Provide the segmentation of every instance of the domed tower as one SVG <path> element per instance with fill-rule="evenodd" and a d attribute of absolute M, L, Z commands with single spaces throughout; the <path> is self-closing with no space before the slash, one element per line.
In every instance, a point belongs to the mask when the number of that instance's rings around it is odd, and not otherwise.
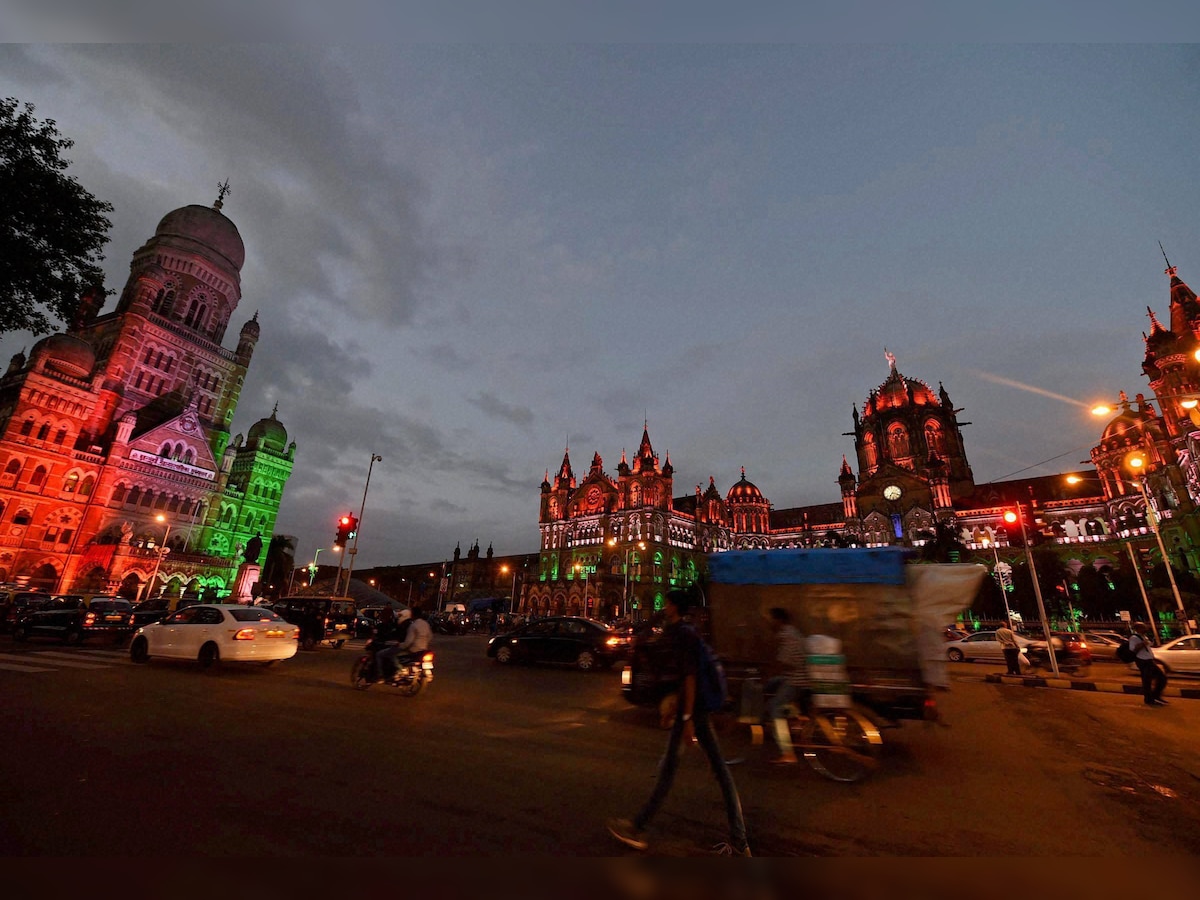
<path fill-rule="evenodd" d="M 235 356 L 238 363 L 244 367 L 248 367 L 260 335 L 260 327 L 257 319 L 258 311 L 256 311 L 250 320 L 245 323 L 240 331 L 239 340 Z"/>
<path fill-rule="evenodd" d="M 1142 369 L 1157 400 L 1169 435 L 1175 439 L 1200 428 L 1200 417 L 1180 404 L 1185 398 L 1195 396 L 1200 388 L 1200 362 L 1194 356 L 1200 344 L 1200 302 L 1189 286 L 1178 277 L 1176 267 L 1169 265 L 1165 271 L 1170 279 L 1170 329 L 1164 328 L 1151 309 L 1147 307 L 1151 327 L 1149 335 L 1143 334 L 1146 349 Z"/>
<path fill-rule="evenodd" d="M 747 480 L 744 467 L 742 467 L 740 480 L 729 489 L 726 498 L 726 505 L 733 529 L 736 534 L 768 534 L 770 530 L 769 516 L 770 504 L 758 487 Z"/>
<path fill-rule="evenodd" d="M 1098 445 L 1091 450 L 1091 458 L 1100 479 L 1106 500 L 1112 501 L 1125 496 L 1139 494 L 1134 472 L 1128 464 L 1131 454 L 1141 454 L 1146 461 L 1142 471 L 1149 472 L 1162 469 L 1167 464 L 1174 465 L 1174 458 L 1164 421 L 1142 394 L 1137 394 L 1132 405 L 1122 390 L 1117 415 L 1107 424 Z"/>
<path fill-rule="evenodd" d="M 966 458 L 961 429 L 957 413 L 943 385 L 936 395 L 924 381 L 903 376 L 897 369 L 894 355 L 887 354 L 890 367 L 889 377 L 865 399 L 861 418 L 856 407 L 853 411 L 855 444 L 860 482 L 869 481 L 886 468 L 893 467 L 910 474 L 928 486 L 931 479 L 945 484 L 950 495 L 939 505 L 949 507 L 951 501 L 970 496 L 974 490 L 973 474 Z M 930 489 L 935 496 L 940 492 Z"/>
<path fill-rule="evenodd" d="M 220 541 L 227 542 L 229 547 L 243 546 L 256 535 L 270 536 L 273 532 L 284 488 L 294 465 L 296 445 L 288 440 L 287 430 L 278 419 L 276 406 L 268 417 L 259 420 L 248 430 L 245 442 L 235 441 L 228 451 L 232 457 L 220 502 L 211 505 L 205 540 L 211 542 L 215 532 L 220 531 Z M 219 521 L 222 509 L 238 511 L 222 525 Z"/>

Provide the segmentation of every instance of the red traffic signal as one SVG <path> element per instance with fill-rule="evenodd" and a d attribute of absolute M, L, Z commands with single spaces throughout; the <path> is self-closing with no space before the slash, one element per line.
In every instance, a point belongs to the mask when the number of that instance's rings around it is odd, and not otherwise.
<path fill-rule="evenodd" d="M 334 546 L 340 548 L 344 547 L 348 541 L 352 540 L 356 535 L 357 523 L 358 519 L 351 514 L 345 514 L 339 518 L 337 532 L 335 537 Z"/>

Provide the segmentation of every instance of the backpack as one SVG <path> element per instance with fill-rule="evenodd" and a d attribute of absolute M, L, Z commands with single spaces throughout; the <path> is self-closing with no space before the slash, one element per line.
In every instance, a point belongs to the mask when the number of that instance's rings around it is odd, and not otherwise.
<path fill-rule="evenodd" d="M 1116 649 L 1116 655 L 1119 660 L 1124 663 L 1133 663 L 1136 659 L 1136 654 L 1130 646 L 1128 639 L 1121 642 Z"/>
<path fill-rule="evenodd" d="M 719 711 L 725 704 L 728 693 L 727 677 L 722 663 L 713 649 L 693 626 L 691 630 L 698 645 L 699 657 L 695 703 L 699 709 L 710 713 Z"/>

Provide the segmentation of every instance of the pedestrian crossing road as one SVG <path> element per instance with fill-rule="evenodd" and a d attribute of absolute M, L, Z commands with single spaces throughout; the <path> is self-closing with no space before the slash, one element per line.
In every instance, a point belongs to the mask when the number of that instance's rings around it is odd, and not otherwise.
<path fill-rule="evenodd" d="M 45 673 L 66 670 L 92 670 L 132 664 L 126 648 L 109 649 L 84 647 L 72 649 L 59 649 L 31 650 L 23 652 L 0 652 L 0 672 L 9 672 L 27 674 Z"/>

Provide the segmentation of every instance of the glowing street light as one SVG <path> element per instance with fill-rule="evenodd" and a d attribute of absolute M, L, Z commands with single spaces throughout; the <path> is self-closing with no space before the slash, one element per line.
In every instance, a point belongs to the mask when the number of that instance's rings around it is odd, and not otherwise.
<path fill-rule="evenodd" d="M 583 606 L 582 610 L 585 617 L 588 613 L 588 578 L 590 571 L 590 566 L 586 566 L 581 563 L 577 563 L 573 566 L 576 572 L 582 570 L 584 575 L 583 602 Z"/>
<path fill-rule="evenodd" d="M 1135 475 L 1135 480 L 1144 501 L 1146 518 L 1154 534 L 1162 555 L 1172 592 L 1185 634 L 1192 634 L 1190 625 L 1173 572 L 1173 568 L 1162 537 L 1157 514 L 1151 505 L 1145 483 L 1145 472 L 1148 467 L 1148 461 L 1145 455 L 1139 451 L 1134 451 L 1126 456 L 1125 463 Z"/>

